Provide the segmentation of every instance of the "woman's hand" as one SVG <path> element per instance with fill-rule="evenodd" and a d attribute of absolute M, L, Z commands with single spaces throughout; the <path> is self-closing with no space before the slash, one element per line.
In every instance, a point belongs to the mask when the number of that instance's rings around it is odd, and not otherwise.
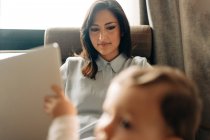
<path fill-rule="evenodd" d="M 74 106 L 67 98 L 68 97 L 65 97 L 63 90 L 58 86 L 53 84 L 52 89 L 55 93 L 55 95 L 45 96 L 44 101 L 44 109 L 46 113 L 54 118 L 65 115 L 76 115 L 77 112 Z"/>

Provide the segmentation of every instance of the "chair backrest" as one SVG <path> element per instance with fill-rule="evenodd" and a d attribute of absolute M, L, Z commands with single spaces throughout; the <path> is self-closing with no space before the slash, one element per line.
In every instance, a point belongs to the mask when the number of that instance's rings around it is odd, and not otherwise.
<path fill-rule="evenodd" d="M 62 62 L 64 62 L 65 61 L 67 57 L 72 56 L 74 52 L 79 53 L 77 52 L 81 51 L 80 32 L 80 28 L 76 28 L 70 27 L 66 28 L 62 27 L 63 28 L 60 27 L 56 28 L 49 28 L 46 30 L 45 31 L 44 44 L 48 44 L 50 43 L 57 42 L 59 45 L 61 50 Z M 151 52 L 152 44 L 152 34 L 151 27 L 148 25 L 140 25 L 138 26 L 131 26 L 131 32 L 132 44 L 133 48 L 132 53 L 133 56 L 140 56 L 145 57 L 150 61 Z"/>

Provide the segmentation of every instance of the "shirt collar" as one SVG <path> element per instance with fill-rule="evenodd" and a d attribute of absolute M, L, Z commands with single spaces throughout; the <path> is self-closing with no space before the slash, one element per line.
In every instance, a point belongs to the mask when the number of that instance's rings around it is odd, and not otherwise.
<path fill-rule="evenodd" d="M 121 54 L 116 57 L 116 58 L 109 62 L 105 60 L 100 56 L 98 56 L 98 60 L 97 58 L 96 63 L 98 67 L 98 71 L 102 71 L 104 68 L 108 63 L 110 64 L 114 72 L 117 73 L 120 71 L 123 65 L 127 59 L 127 57 L 125 55 Z"/>

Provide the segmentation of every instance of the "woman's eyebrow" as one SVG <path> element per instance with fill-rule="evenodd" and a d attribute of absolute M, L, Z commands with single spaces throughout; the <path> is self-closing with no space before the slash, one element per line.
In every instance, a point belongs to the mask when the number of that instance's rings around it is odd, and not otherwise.
<path fill-rule="evenodd" d="M 105 26 L 112 24 L 117 24 L 117 22 L 109 22 L 105 23 Z M 98 24 L 94 23 L 90 26 L 100 26 Z"/>
<path fill-rule="evenodd" d="M 109 22 L 104 25 L 109 25 L 115 23 L 113 24 L 117 24 L 117 22 Z"/>
<path fill-rule="evenodd" d="M 94 24 L 90 25 L 93 26 L 98 26 L 100 25 Z"/>

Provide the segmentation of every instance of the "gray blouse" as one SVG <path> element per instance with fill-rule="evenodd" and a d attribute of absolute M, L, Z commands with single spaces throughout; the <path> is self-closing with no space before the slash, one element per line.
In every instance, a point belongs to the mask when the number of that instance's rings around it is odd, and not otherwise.
<path fill-rule="evenodd" d="M 80 138 L 88 137 L 93 135 L 92 132 L 95 124 L 102 112 L 102 105 L 106 96 L 106 92 L 112 78 L 124 69 L 132 65 L 138 65 L 141 67 L 150 67 L 150 65 L 147 61 L 146 58 L 137 56 L 136 57 L 128 58 L 122 54 L 121 54 L 109 63 L 101 57 L 97 59 L 96 63 L 98 67 L 98 71 L 95 79 L 91 79 L 83 76 L 81 69 L 85 63 L 85 60 L 81 57 L 71 57 L 67 58 L 66 62 L 60 67 L 62 77 L 64 82 L 64 88 L 65 94 L 69 97 L 76 107 L 78 111 L 78 116 L 80 123 Z"/>

